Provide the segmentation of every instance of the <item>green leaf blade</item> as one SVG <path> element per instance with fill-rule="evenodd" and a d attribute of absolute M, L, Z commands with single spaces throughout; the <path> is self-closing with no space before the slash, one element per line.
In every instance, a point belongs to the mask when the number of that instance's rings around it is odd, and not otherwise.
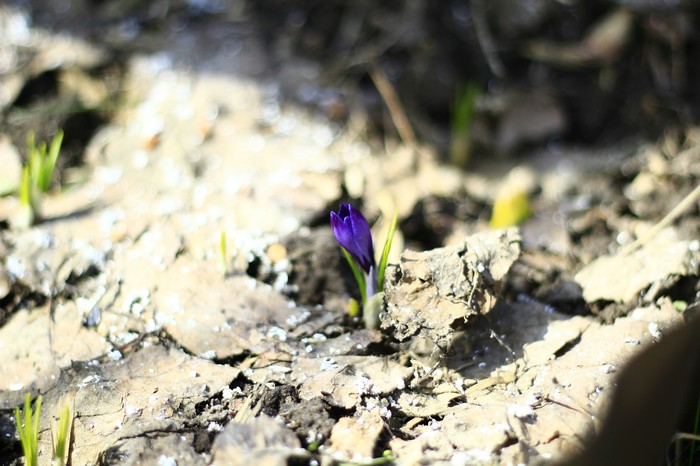
<path fill-rule="evenodd" d="M 395 211 L 387 236 L 383 249 L 379 264 L 378 275 L 378 291 L 383 293 L 384 287 L 384 281 L 386 268 L 393 241 L 394 235 L 396 231 L 398 220 L 398 211 Z"/>
<path fill-rule="evenodd" d="M 361 293 L 361 298 L 362 304 L 366 303 L 367 299 L 366 292 L 366 280 L 364 275 L 362 271 L 352 258 L 350 254 L 345 248 L 341 247 L 341 250 L 345 258 L 350 266 Z"/>

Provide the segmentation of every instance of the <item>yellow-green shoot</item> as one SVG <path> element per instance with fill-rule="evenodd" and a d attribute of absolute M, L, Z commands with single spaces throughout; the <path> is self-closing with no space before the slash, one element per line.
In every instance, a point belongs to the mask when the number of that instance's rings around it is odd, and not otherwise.
<path fill-rule="evenodd" d="M 45 141 L 36 146 L 34 134 L 30 133 L 27 139 L 27 161 L 22 170 L 21 180 L 19 190 L 19 196 L 20 202 L 28 212 L 30 225 L 40 218 L 40 208 L 41 196 L 50 190 L 53 175 L 63 139 L 63 133 L 60 129 L 54 136 L 48 148 Z"/>
<path fill-rule="evenodd" d="M 227 239 L 225 231 L 221 230 L 219 246 L 222 265 L 222 269 L 225 277 L 228 272 L 228 262 Z"/>
<path fill-rule="evenodd" d="M 23 424 L 19 408 L 15 408 L 15 418 L 20 439 L 25 459 L 26 466 L 38 466 L 38 443 L 39 421 L 42 401 L 42 397 L 38 396 L 33 411 L 31 405 L 31 396 L 27 394 L 25 400 L 23 416 L 25 421 Z"/>
<path fill-rule="evenodd" d="M 74 416 L 73 408 L 71 403 L 66 402 L 60 410 L 59 417 L 54 423 L 52 427 L 53 451 L 53 455 L 52 466 L 65 466 L 68 462 L 70 446 L 70 438 Z"/>
<path fill-rule="evenodd" d="M 35 142 L 34 134 L 32 132 L 28 137 L 28 166 L 33 180 L 38 191 L 45 193 L 49 191 L 53 174 L 62 143 L 63 139 L 63 131 L 59 130 L 55 134 L 47 150 L 46 142 L 42 142 L 37 146 Z"/>
<path fill-rule="evenodd" d="M 526 220 L 532 215 L 532 211 L 527 193 L 518 189 L 506 189 L 499 193 L 494 203 L 492 214 L 489 224 L 492 229 L 500 229 L 518 225 Z"/>
<path fill-rule="evenodd" d="M 381 457 L 371 459 L 371 460 L 352 462 L 343 462 L 339 463 L 339 466 L 377 466 L 386 465 L 395 462 L 396 458 L 391 450 L 385 450 Z"/>
<path fill-rule="evenodd" d="M 379 292 L 383 292 L 385 275 L 387 264 L 398 222 L 398 212 L 396 209 L 389 228 L 380 259 L 378 273 L 378 286 Z"/>
<path fill-rule="evenodd" d="M 459 167 L 466 168 L 470 162 L 471 152 L 471 127 L 475 112 L 476 103 L 479 93 L 479 88 L 474 83 L 470 83 L 466 86 L 459 86 L 455 93 L 455 97 L 451 111 L 450 145 L 449 152 L 449 159 L 451 164 Z"/>

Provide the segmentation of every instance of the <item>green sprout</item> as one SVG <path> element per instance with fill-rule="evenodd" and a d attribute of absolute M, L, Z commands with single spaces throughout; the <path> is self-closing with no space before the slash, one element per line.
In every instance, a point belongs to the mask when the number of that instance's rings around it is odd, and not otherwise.
<path fill-rule="evenodd" d="M 519 189 L 506 189 L 501 192 L 495 200 L 489 224 L 492 229 L 501 229 L 517 225 L 525 221 L 532 215 L 532 211 L 527 193 Z"/>
<path fill-rule="evenodd" d="M 25 458 L 25 462 L 26 466 L 38 466 L 38 443 L 39 421 L 42 401 L 42 397 L 38 396 L 35 404 L 34 411 L 32 411 L 30 394 L 26 394 L 24 409 L 24 427 L 22 424 L 22 418 L 18 407 L 15 408 L 15 418 L 23 451 Z"/>
<path fill-rule="evenodd" d="M 677 312 L 682 313 L 688 308 L 688 304 L 687 301 L 681 300 L 676 300 L 672 303 L 674 308 Z"/>
<path fill-rule="evenodd" d="M 27 217 L 26 226 L 30 225 L 40 218 L 40 208 L 41 196 L 49 191 L 51 187 L 51 182 L 63 139 L 63 133 L 60 129 L 54 136 L 48 148 L 44 142 L 36 146 L 34 134 L 30 133 L 27 139 L 27 163 L 23 166 L 19 191 L 20 204 L 26 209 Z"/>
<path fill-rule="evenodd" d="M 367 461 L 349 462 L 345 462 L 339 463 L 339 466 L 379 466 L 389 464 L 395 462 L 396 458 L 391 450 L 385 450 L 381 457 L 371 459 Z"/>
<path fill-rule="evenodd" d="M 219 246 L 222 263 L 222 267 L 224 276 L 228 273 L 228 268 L 227 257 L 228 257 L 227 250 L 227 241 L 226 234 L 224 230 L 222 230 L 220 236 L 220 241 Z"/>
<path fill-rule="evenodd" d="M 53 173 L 63 140 L 63 131 L 60 130 L 55 133 L 47 152 L 47 147 L 45 141 L 36 146 L 33 132 L 28 137 L 28 165 L 36 187 L 40 192 L 45 193 L 50 190 Z"/>
<path fill-rule="evenodd" d="M 59 417 L 54 423 L 52 427 L 53 451 L 53 457 L 52 466 L 65 466 L 68 462 L 70 446 L 70 438 L 74 416 L 72 405 L 66 402 L 60 412 Z"/>
<path fill-rule="evenodd" d="M 321 444 L 322 443 L 318 440 L 316 440 L 308 445 L 306 449 L 307 449 L 308 452 L 313 453 L 317 452 Z"/>
<path fill-rule="evenodd" d="M 379 273 L 378 278 L 379 292 L 383 292 L 384 288 L 384 282 L 386 269 L 390 252 L 397 226 L 398 220 L 398 211 L 395 211 L 392 221 L 389 228 L 380 260 L 379 265 Z"/>
<path fill-rule="evenodd" d="M 480 92 L 478 87 L 475 83 L 470 83 L 466 86 L 459 86 L 455 93 L 454 103 L 451 110 L 451 119 L 450 138 L 449 159 L 452 164 L 459 167 L 466 168 L 469 164 L 471 152 L 471 126 L 475 114 L 476 102 Z"/>

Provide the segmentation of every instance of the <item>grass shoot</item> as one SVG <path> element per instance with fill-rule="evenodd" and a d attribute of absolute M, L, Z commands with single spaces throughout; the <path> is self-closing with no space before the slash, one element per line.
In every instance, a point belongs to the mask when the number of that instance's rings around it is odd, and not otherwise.
<path fill-rule="evenodd" d="M 466 86 L 460 86 L 456 89 L 453 105 L 451 109 L 451 117 L 449 159 L 452 164 L 459 167 L 466 168 L 470 162 L 471 150 L 471 126 L 475 114 L 476 102 L 479 95 L 479 89 L 475 83 L 470 83 Z"/>
<path fill-rule="evenodd" d="M 41 196 L 50 190 L 54 171 L 63 140 L 63 133 L 60 129 L 54 136 L 49 146 L 44 141 L 37 146 L 33 132 L 27 137 L 27 163 L 23 166 L 19 190 L 19 197 L 20 203 L 26 211 L 26 219 L 22 226 L 28 226 L 40 219 L 40 211 Z"/>
<path fill-rule="evenodd" d="M 61 409 L 57 420 L 55 420 L 52 426 L 53 455 L 52 466 L 64 466 L 68 464 L 70 447 L 70 439 L 74 415 L 74 411 L 72 403 L 66 402 Z"/>
<path fill-rule="evenodd" d="M 387 234 L 379 264 L 378 273 L 378 288 L 379 292 L 382 292 L 384 288 L 384 282 L 386 269 L 390 252 L 397 226 L 398 220 L 398 211 L 396 210 L 393 217 Z"/>
<path fill-rule="evenodd" d="M 494 229 L 506 228 L 520 224 L 532 215 L 532 211 L 527 193 L 517 189 L 511 190 L 503 190 L 497 197 L 494 204 L 492 214 L 490 221 L 490 227 Z"/>
<path fill-rule="evenodd" d="M 222 230 L 220 236 L 219 247 L 221 259 L 222 268 L 224 276 L 226 276 L 228 272 L 228 262 L 227 257 L 228 259 L 227 239 L 226 234 L 224 230 Z"/>
<path fill-rule="evenodd" d="M 42 401 L 42 397 L 38 395 L 33 411 L 31 405 L 31 398 L 28 393 L 26 396 L 23 414 L 24 421 L 23 423 L 19 408 L 15 408 L 15 418 L 20 439 L 25 459 L 26 466 L 38 466 L 38 443 L 39 421 Z"/>

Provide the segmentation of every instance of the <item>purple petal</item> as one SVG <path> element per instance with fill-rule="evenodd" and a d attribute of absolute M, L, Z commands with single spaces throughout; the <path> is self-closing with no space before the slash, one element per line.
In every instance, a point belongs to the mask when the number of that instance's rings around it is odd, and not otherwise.
<path fill-rule="evenodd" d="M 366 272 L 369 272 L 370 267 L 374 265 L 374 254 L 370 227 L 367 221 L 361 212 L 349 206 L 349 215 L 350 223 L 352 227 L 353 235 L 360 258 L 360 264 Z"/>
<path fill-rule="evenodd" d="M 345 203 L 341 205 L 338 213 L 330 212 L 330 221 L 335 236 L 339 244 L 348 251 L 355 260 L 365 272 L 369 272 L 370 268 L 375 265 L 371 232 L 367 221 L 361 213 L 350 205 Z"/>
<path fill-rule="evenodd" d="M 347 225 L 340 216 L 334 212 L 330 212 L 330 220 L 332 229 L 338 243 L 352 254 L 354 247 L 354 241 L 352 235 L 352 229 L 348 221 Z"/>

